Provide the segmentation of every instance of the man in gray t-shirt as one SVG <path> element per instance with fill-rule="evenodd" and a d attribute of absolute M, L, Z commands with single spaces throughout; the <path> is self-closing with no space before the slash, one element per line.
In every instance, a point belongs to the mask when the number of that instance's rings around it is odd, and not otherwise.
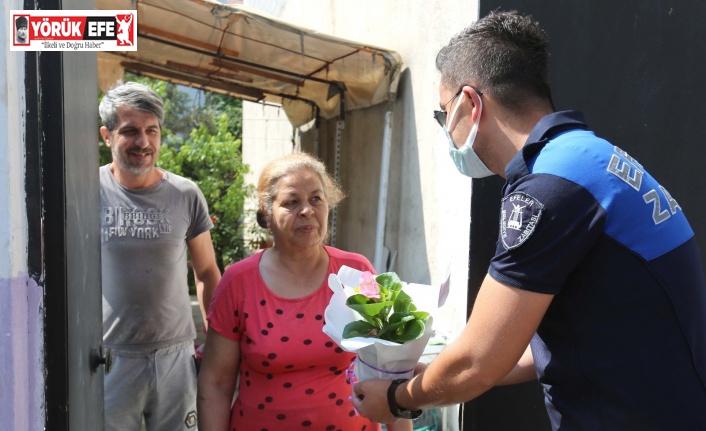
<path fill-rule="evenodd" d="M 105 378 L 105 430 L 139 431 L 143 417 L 148 431 L 194 429 L 196 425 L 196 372 L 193 358 L 195 333 L 187 281 L 187 251 L 190 256 L 202 310 L 206 310 L 221 275 L 216 263 L 210 232 L 213 226 L 203 194 L 192 181 L 155 167 L 159 154 L 163 116 L 163 101 L 153 90 L 141 84 L 129 82 L 112 87 L 101 101 L 99 109 L 103 124 L 100 131 L 107 146 L 111 148 L 113 162 L 100 168 L 103 317 L 103 342 L 113 355 L 113 366 Z"/>

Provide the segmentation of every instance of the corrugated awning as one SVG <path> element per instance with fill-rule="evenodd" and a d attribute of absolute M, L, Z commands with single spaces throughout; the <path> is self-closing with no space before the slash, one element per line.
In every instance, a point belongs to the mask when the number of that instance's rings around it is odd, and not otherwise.
<path fill-rule="evenodd" d="M 138 18 L 138 51 L 98 53 L 99 84 L 103 92 L 122 75 L 124 70 L 169 81 L 174 83 L 212 91 L 252 101 L 261 101 L 281 105 L 293 126 L 298 127 L 319 116 L 329 119 L 345 111 L 368 107 L 394 98 L 402 65 L 401 57 L 395 52 L 326 35 L 269 17 L 240 5 L 227 5 L 211 0 L 96 0 L 97 8 L 109 10 L 136 9 Z"/>

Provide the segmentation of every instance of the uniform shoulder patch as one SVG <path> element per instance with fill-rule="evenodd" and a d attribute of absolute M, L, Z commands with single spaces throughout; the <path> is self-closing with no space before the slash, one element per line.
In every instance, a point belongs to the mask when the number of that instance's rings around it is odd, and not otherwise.
<path fill-rule="evenodd" d="M 531 236 L 540 220 L 543 211 L 544 205 L 536 199 L 529 195 L 523 192 L 514 192 L 502 198 L 501 209 L 500 236 L 504 247 L 508 250 L 514 249 L 520 246 Z"/>

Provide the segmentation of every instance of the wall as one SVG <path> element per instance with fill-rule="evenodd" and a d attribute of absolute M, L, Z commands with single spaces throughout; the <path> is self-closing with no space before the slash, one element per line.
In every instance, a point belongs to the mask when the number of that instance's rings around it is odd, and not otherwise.
<path fill-rule="evenodd" d="M 247 183 L 256 186 L 261 171 L 269 161 L 281 156 L 292 153 L 293 149 L 293 129 L 283 110 L 277 107 L 242 101 L 243 126 L 242 149 L 243 163 L 249 166 L 250 171 L 246 178 Z M 246 211 L 245 220 L 246 226 L 256 226 L 254 213 L 257 209 L 257 200 L 253 195 L 253 199 L 246 201 Z"/>
<path fill-rule="evenodd" d="M 2 1 L 0 28 L 0 155 L 0 254 L 0 348 L 0 405 L 5 406 L 0 411 L 0 429 L 37 430 L 43 429 L 45 424 L 43 406 L 44 392 L 42 314 L 42 290 L 28 275 L 27 257 L 28 235 L 25 196 L 25 152 L 24 131 L 25 125 L 24 52 L 9 52 L 8 29 L 10 10 L 23 8 L 21 1 Z"/>
<path fill-rule="evenodd" d="M 452 267 L 452 291 L 446 305 L 435 319 L 435 328 L 454 337 L 465 324 L 471 187 L 470 180 L 457 173 L 450 160 L 439 128 L 432 116 L 432 111 L 438 108 L 439 75 L 434 64 L 436 53 L 456 33 L 477 18 L 477 2 L 468 0 L 457 2 L 427 1 L 401 1 L 289 0 L 272 7 L 271 2 L 246 0 L 245 5 L 271 13 L 281 10 L 278 18 L 334 36 L 398 51 L 405 63 L 393 111 L 393 128 L 387 211 L 384 245 L 398 254 L 395 269 L 405 281 L 428 284 L 441 282 L 447 268 Z M 338 246 L 364 254 L 373 262 L 381 154 L 386 104 L 346 113 L 341 149 L 341 182 L 348 195 L 339 210 Z M 319 131 L 321 142 L 320 155 L 332 168 L 336 126 L 334 120 L 323 123 Z M 250 127 L 260 127 L 262 123 L 249 122 L 244 116 L 244 157 L 262 141 L 249 141 Z M 313 148 L 313 131 L 300 133 L 301 148 Z"/>

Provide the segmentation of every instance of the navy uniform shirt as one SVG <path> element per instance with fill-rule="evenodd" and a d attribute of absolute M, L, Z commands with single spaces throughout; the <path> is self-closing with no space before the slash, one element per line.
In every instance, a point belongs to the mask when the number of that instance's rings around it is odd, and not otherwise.
<path fill-rule="evenodd" d="M 555 296 L 530 345 L 554 430 L 706 430 L 706 285 L 693 232 L 678 202 L 634 159 L 624 151 L 590 132 L 580 112 L 566 111 L 547 115 L 537 124 L 524 147 L 506 167 L 507 182 L 503 190 L 499 242 L 488 272 L 494 279 L 509 286 Z"/>

